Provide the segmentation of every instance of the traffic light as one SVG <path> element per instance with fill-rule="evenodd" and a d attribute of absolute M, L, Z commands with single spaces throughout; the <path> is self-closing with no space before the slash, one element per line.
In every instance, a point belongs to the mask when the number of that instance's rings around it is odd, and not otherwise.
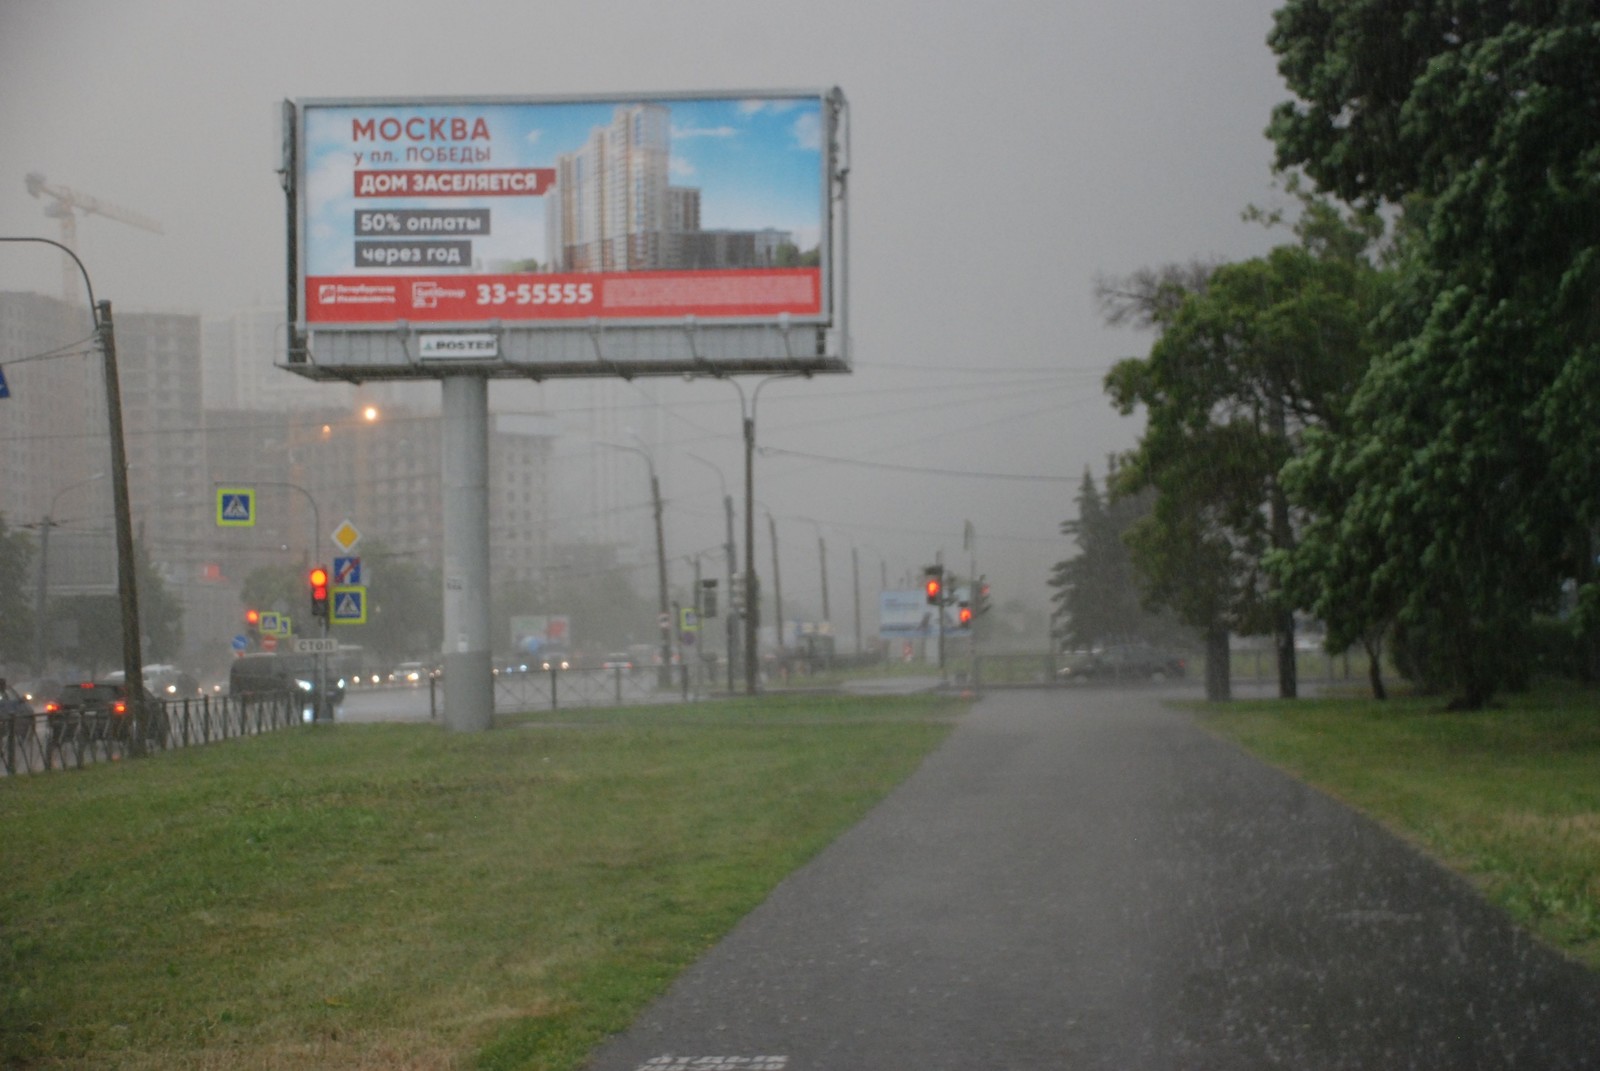
<path fill-rule="evenodd" d="M 979 576 L 976 582 L 974 596 L 974 614 L 980 616 L 989 611 L 991 607 L 990 596 L 990 587 L 983 576 Z"/>
<path fill-rule="evenodd" d="M 959 624 L 964 627 L 971 625 L 973 618 L 973 611 L 968 602 L 962 601 L 958 606 L 958 616 Z"/>
<path fill-rule="evenodd" d="M 248 608 L 244 614 L 246 633 L 252 647 L 259 641 L 259 633 L 260 615 L 259 611 L 253 608 Z"/>
<path fill-rule="evenodd" d="M 925 566 L 925 577 L 924 588 L 927 604 L 935 606 L 941 605 L 943 592 L 943 570 L 941 565 Z"/>
<path fill-rule="evenodd" d="M 701 580 L 700 617 L 705 618 L 713 618 L 717 616 L 717 593 L 718 581 L 714 578 Z"/>
<path fill-rule="evenodd" d="M 308 577 L 311 596 L 311 607 L 313 617 L 323 619 L 328 617 L 329 574 L 325 566 L 318 565 L 310 569 Z"/>

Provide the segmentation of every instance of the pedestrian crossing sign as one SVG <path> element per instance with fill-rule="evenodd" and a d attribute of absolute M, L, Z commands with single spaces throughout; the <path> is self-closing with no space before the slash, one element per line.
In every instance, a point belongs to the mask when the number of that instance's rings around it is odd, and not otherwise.
<path fill-rule="evenodd" d="M 336 585 L 331 588 L 330 606 L 331 610 L 330 620 L 331 624 L 357 625 L 367 623 L 367 587 L 360 585 Z"/>
<path fill-rule="evenodd" d="M 254 505 L 255 497 L 253 489 L 241 488 L 219 488 L 217 492 L 217 503 L 216 522 L 218 526 L 231 527 L 249 527 L 255 525 L 255 516 Z"/>

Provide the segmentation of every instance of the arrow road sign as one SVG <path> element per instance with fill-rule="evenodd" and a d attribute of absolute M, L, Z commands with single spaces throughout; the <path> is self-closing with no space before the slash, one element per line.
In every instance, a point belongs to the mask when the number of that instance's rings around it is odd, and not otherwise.
<path fill-rule="evenodd" d="M 333 582 L 338 585 L 360 585 L 364 583 L 362 575 L 361 558 L 352 556 L 334 556 L 333 561 Z"/>

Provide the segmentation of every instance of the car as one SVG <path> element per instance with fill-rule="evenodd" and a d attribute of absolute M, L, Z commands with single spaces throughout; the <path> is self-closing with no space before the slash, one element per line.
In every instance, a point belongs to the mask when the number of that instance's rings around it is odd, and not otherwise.
<path fill-rule="evenodd" d="M 313 710 L 317 676 L 316 655 L 253 653 L 235 659 L 230 668 L 229 693 L 233 697 L 288 693 L 302 695 L 308 715 Z M 324 703 L 330 709 L 345 701 L 345 687 L 331 668 L 326 671 L 323 690 Z"/>
<path fill-rule="evenodd" d="M 0 719 L 25 716 L 32 718 L 36 712 L 27 698 L 16 689 L 10 686 L 6 680 L 0 678 Z"/>
<path fill-rule="evenodd" d="M 122 680 L 86 681 L 64 687 L 57 698 L 45 704 L 48 732 L 48 747 L 56 750 L 66 745 L 80 746 L 94 742 L 126 740 L 129 732 L 127 690 Z"/>
<path fill-rule="evenodd" d="M 430 677 L 429 667 L 421 662 L 414 661 L 400 663 L 389 677 L 393 682 L 410 686 L 417 686 Z"/>
<path fill-rule="evenodd" d="M 1091 680 L 1141 680 L 1160 681 L 1186 677 L 1186 662 L 1181 656 L 1146 643 L 1130 643 L 1109 646 L 1088 651 L 1076 651 L 1065 654 L 1065 663 L 1057 671 L 1057 678 L 1064 681 Z"/>
<path fill-rule="evenodd" d="M 58 698 L 63 686 L 60 680 L 48 677 L 19 682 L 15 687 L 24 700 L 30 703 L 35 713 L 44 713 L 46 704 Z"/>
<path fill-rule="evenodd" d="M 601 668 L 608 670 L 631 670 L 635 668 L 634 663 L 627 652 L 613 652 L 606 655 Z"/>

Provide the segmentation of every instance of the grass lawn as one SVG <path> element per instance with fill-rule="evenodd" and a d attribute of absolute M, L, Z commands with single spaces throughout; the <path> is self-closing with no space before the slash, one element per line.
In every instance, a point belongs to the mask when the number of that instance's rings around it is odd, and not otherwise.
<path fill-rule="evenodd" d="M 1487 896 L 1552 945 L 1600 969 L 1600 696 L 1591 691 L 1553 687 L 1503 699 L 1495 709 L 1472 713 L 1444 713 L 1440 699 L 1258 701 L 1196 706 L 1201 722 L 1255 754 L 1368 813 L 1478 883 Z"/>
<path fill-rule="evenodd" d="M 418 725 L 320 726 L 77 771 L 0 781 L 0 1067 L 171 1069 L 318 1069 L 573 1068 L 790 873 L 863 815 L 940 743 L 966 705 L 937 697 L 770 697 L 685 706 L 579 711 L 504 719 L 490 732 L 464 735 Z"/>

